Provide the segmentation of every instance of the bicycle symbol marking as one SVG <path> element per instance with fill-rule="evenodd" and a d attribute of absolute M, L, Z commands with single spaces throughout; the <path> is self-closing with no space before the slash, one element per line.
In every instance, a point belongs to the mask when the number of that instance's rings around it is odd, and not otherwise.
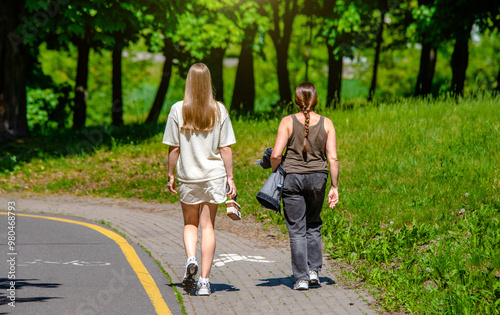
<path fill-rule="evenodd" d="M 219 267 L 231 262 L 242 261 L 253 262 L 266 263 L 270 263 L 275 261 L 266 260 L 266 258 L 262 256 L 245 256 L 237 254 L 222 254 L 218 256 L 222 258 L 219 259 L 214 259 L 213 264 L 217 267 Z"/>
<path fill-rule="evenodd" d="M 27 261 L 20 265 L 18 266 L 26 266 L 38 264 L 43 264 L 64 265 L 85 266 L 108 266 L 112 264 L 108 262 L 90 261 L 77 260 L 67 261 L 52 261 L 37 259 L 33 260 L 35 261 Z"/>

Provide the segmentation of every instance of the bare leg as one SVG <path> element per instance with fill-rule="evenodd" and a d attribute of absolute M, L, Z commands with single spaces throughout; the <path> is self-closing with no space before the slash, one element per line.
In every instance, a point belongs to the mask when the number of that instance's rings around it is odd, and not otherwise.
<path fill-rule="evenodd" d="M 196 248 L 198 240 L 198 227 L 200 219 L 200 204 L 194 205 L 188 205 L 181 202 L 184 220 L 184 226 L 183 237 L 186 254 L 188 258 L 196 255 Z"/>
<path fill-rule="evenodd" d="M 214 257 L 216 243 L 215 238 L 214 226 L 218 205 L 209 203 L 203 203 L 201 206 L 200 222 L 201 236 L 201 254 L 202 258 L 201 271 L 201 278 L 209 278 L 210 272 Z"/>

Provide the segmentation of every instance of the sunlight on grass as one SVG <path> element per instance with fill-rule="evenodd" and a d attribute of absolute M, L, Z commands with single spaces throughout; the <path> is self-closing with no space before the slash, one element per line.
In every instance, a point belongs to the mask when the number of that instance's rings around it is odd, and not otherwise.
<path fill-rule="evenodd" d="M 457 313 L 461 314 L 492 313 L 500 307 L 500 175 L 500 140 L 500 99 L 476 98 L 459 100 L 449 99 L 426 101 L 411 100 L 373 105 L 354 104 L 352 109 L 333 111 L 320 108 L 322 114 L 331 118 L 336 126 L 340 164 L 340 202 L 333 211 L 325 205 L 323 214 L 325 247 L 331 256 L 355 267 L 346 276 L 365 280 L 386 310 L 405 310 L 418 313 Z M 120 128 L 90 127 L 83 132 L 68 131 L 24 139 L 2 146 L 0 189 L 3 193 L 16 192 L 58 193 L 175 202 L 178 196 L 167 193 L 167 147 L 161 143 L 165 122 L 148 125 L 129 125 Z M 266 148 L 273 147 L 281 114 L 269 113 L 248 117 L 231 117 L 238 143 L 233 146 L 236 183 L 245 215 L 253 215 L 263 222 L 284 225 L 283 217 L 260 207 L 255 198 L 270 172 L 254 165 Z"/>

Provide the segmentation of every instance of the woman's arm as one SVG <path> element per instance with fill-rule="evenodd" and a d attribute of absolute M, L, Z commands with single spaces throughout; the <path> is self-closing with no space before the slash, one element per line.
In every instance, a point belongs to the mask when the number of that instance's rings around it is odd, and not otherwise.
<path fill-rule="evenodd" d="M 273 172 L 277 169 L 280 164 L 282 160 L 282 155 L 288 141 L 291 131 L 292 124 L 292 120 L 291 116 L 285 116 L 280 123 L 278 130 L 276 141 L 270 158 L 272 170 Z"/>
<path fill-rule="evenodd" d="M 237 190 L 236 192 L 236 187 L 234 182 L 233 165 L 232 150 L 231 146 L 227 146 L 225 147 L 221 147 L 220 149 L 220 153 L 224 163 L 224 165 L 226 172 L 229 189 L 228 195 L 232 198 L 236 197 Z"/>
<path fill-rule="evenodd" d="M 168 161 L 168 175 L 169 179 L 167 184 L 168 190 L 176 194 L 177 192 L 175 189 L 175 176 L 174 174 L 176 165 L 179 157 L 180 149 L 178 146 L 169 146 Z"/>
<path fill-rule="evenodd" d="M 339 163 L 337 155 L 336 138 L 336 134 L 334 126 L 330 119 L 326 119 L 325 124 L 325 128 L 327 132 L 327 140 L 326 147 L 328 160 L 330 167 L 331 186 L 330 190 L 328 194 L 328 202 L 331 208 L 335 207 L 339 200 L 338 189 Z"/>

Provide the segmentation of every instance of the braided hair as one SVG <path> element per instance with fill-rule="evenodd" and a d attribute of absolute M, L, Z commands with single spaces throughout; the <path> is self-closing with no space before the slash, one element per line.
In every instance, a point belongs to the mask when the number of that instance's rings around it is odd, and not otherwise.
<path fill-rule="evenodd" d="M 303 155 L 304 159 L 306 158 L 306 154 L 308 151 L 307 144 L 307 140 L 309 132 L 309 128 L 310 118 L 309 112 L 314 109 L 318 102 L 316 88 L 312 83 L 306 82 L 297 86 L 295 93 L 295 102 L 298 107 L 305 117 L 304 130 Z"/>

